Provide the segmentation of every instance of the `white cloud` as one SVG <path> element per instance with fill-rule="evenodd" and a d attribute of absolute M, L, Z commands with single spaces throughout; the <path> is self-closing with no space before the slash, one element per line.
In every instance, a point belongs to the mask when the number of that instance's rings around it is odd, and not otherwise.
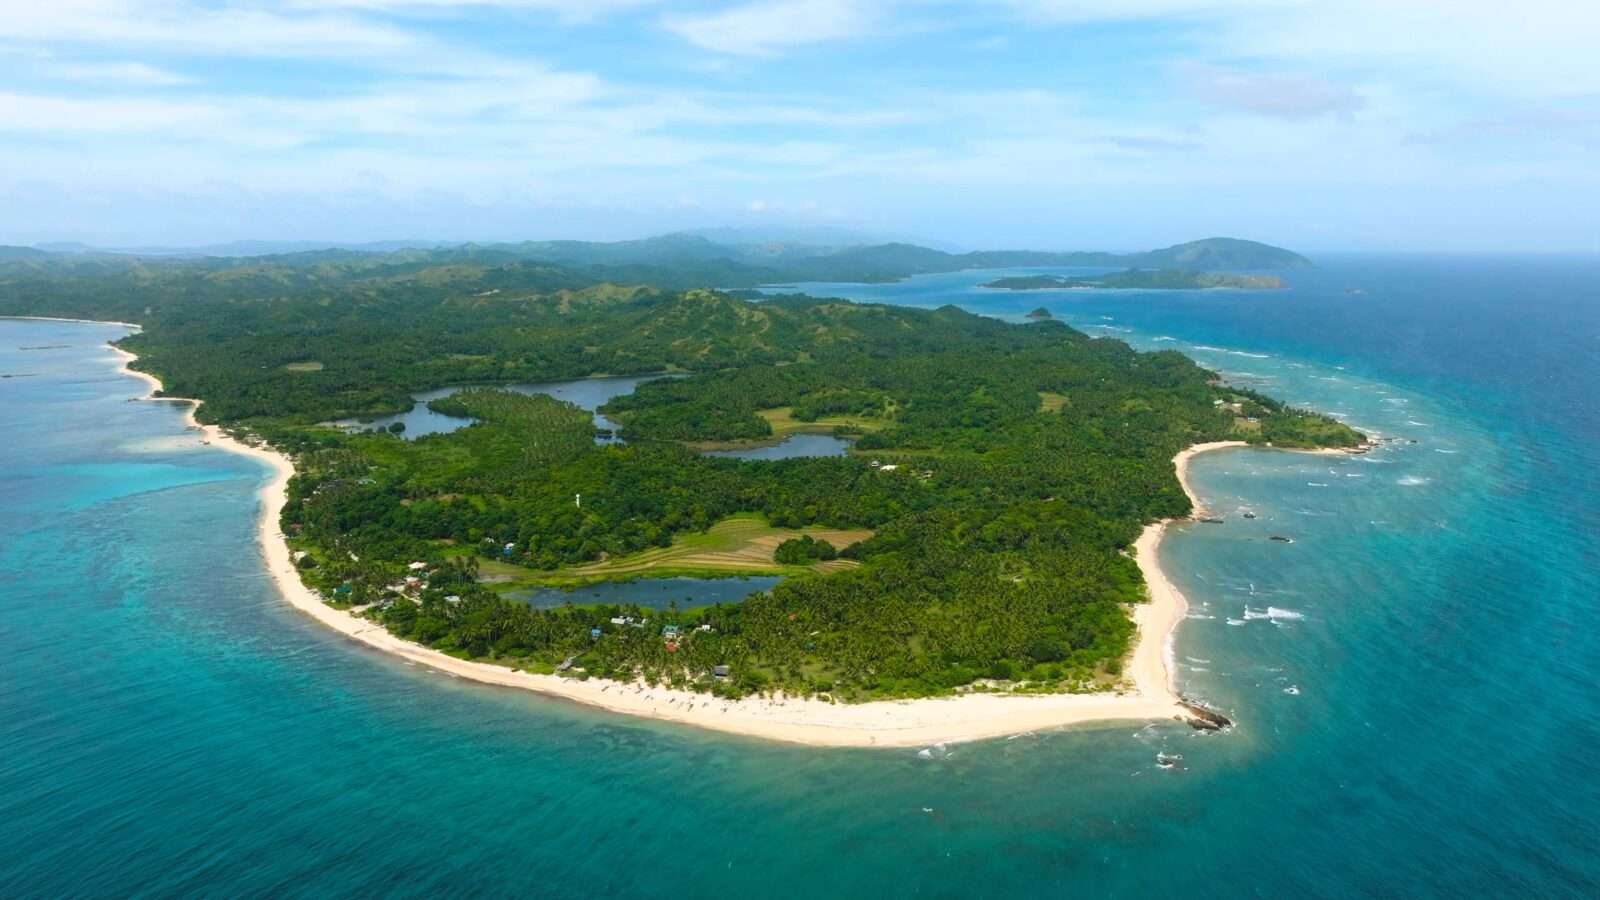
<path fill-rule="evenodd" d="M 492 9 L 518 9 L 554 13 L 565 21 L 588 22 L 618 11 L 656 4 L 660 0 L 294 0 L 289 6 L 299 9 L 323 10 L 336 7 L 364 11 L 390 13 L 461 11 Z"/>
<path fill-rule="evenodd" d="M 249 6 L 205 6 L 180 0 L 52 0 L 42 3 L 29 0 L 0 0 L 0 39 L 112 47 L 156 47 L 201 56 L 303 57 L 392 55 L 415 51 L 425 43 L 404 29 L 362 17 L 319 13 L 285 13 Z"/>
<path fill-rule="evenodd" d="M 1366 101 L 1355 89 L 1313 77 L 1294 73 L 1264 73 L 1207 65 L 1189 64 L 1179 66 L 1179 73 L 1189 91 L 1205 102 L 1218 106 L 1282 119 L 1305 119 L 1330 114 L 1349 114 L 1361 108 Z"/>
<path fill-rule="evenodd" d="M 669 30 L 705 49 L 739 55 L 770 55 L 786 47 L 858 37 L 871 29 L 878 19 L 876 5 L 850 0 L 761 0 L 709 14 L 693 16 L 669 15 L 662 21 Z"/>
<path fill-rule="evenodd" d="M 1298 7 L 1306 0 L 1001 0 L 1005 4 L 1033 19 L 1069 23 L 1082 23 L 1120 20 L 1210 18 L 1231 14 L 1252 13 Z"/>
<path fill-rule="evenodd" d="M 41 73 L 47 77 L 59 80 L 95 84 L 105 87 L 169 87 L 194 83 L 193 79 L 161 68 L 138 62 L 115 62 L 111 63 L 71 63 L 53 64 L 42 68 Z"/>
<path fill-rule="evenodd" d="M 1297 67 L 1344 71 L 1359 70 L 1388 79 L 1427 80 L 1501 94 L 1556 94 L 1600 91 L 1600 57 L 1594 52 L 1600 31 L 1600 4 L 1583 0 L 1522 0 L 1510 6 L 1499 0 L 1146 0 L 1001 0 L 1004 6 L 1033 21 L 1067 25 L 1136 20 L 1187 28 L 1186 39 L 1194 53 L 1217 62 L 1268 61 Z"/>
<path fill-rule="evenodd" d="M 1104 199 L 1108 216 L 1136 217 L 1119 206 L 1125 196 L 1149 219 L 1242 210 L 1252 191 L 1265 211 L 1295 207 L 1309 215 L 1402 196 L 1512 197 L 1542 183 L 1592 201 L 1599 69 L 1586 45 L 1600 27 L 1600 4 L 1561 9 L 1547 0 L 1522 0 L 1514 18 L 1480 0 L 1314 3 L 1309 0 L 1129 0 L 1115 5 L 1047 0 L 966 4 L 950 0 L 704 0 L 712 12 L 658 11 L 556 32 L 567 22 L 618 12 L 634 0 L 290 0 L 0 0 L 0 197 L 77 197 L 79 205 L 36 199 L 15 220 L 30 223 L 100 202 L 153 229 L 167 213 L 244 227 L 241 210 L 262 210 L 297 228 L 290 210 L 364 208 L 380 232 L 393 227 L 383 210 L 408 209 L 450 238 L 479 220 L 426 215 L 431 210 L 479 209 L 515 228 L 527 209 L 670 211 L 684 220 L 721 211 L 758 219 L 859 215 L 896 217 L 920 229 L 1018 227 L 1031 205 L 1041 221 Z M 1039 39 L 1071 49 L 1081 24 L 1136 21 L 1110 38 L 1138 58 L 1095 77 L 1036 61 Z M 828 42 L 856 42 L 828 56 L 829 71 L 757 69 L 747 62 Z M 509 35 L 487 28 L 523 20 L 549 32 Z M 880 66 L 877 39 L 893 29 L 895 55 Z M 681 66 L 685 45 L 714 51 L 691 54 L 707 68 Z M 551 45 L 549 63 L 511 48 Z M 925 88 L 918 63 L 941 69 Z M 1068 81 L 1082 97 L 1048 87 Z"/>

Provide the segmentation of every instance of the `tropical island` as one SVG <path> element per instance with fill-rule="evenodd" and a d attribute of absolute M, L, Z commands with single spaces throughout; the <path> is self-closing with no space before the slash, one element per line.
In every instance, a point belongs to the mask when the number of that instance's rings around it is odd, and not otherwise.
<path fill-rule="evenodd" d="M 1083 290 L 1104 289 L 1198 290 L 1221 288 L 1256 290 L 1280 289 L 1285 286 L 1283 279 L 1274 275 L 1204 272 L 1173 269 L 1155 270 L 1131 269 L 1126 271 L 1087 276 L 1069 276 L 1042 274 L 1003 277 L 980 285 L 987 288 L 1019 291 L 1077 289 Z"/>
<path fill-rule="evenodd" d="M 268 542 L 315 616 L 369 642 L 432 664 L 466 660 L 470 677 L 532 686 L 610 706 L 624 690 L 675 692 L 673 704 L 774 696 L 827 705 L 960 695 L 1093 695 L 1153 687 L 1126 673 L 1139 629 L 1129 612 L 1146 605 L 1158 524 L 1194 511 L 1172 462 L 1194 444 L 1355 449 L 1364 437 L 1341 423 L 1222 382 L 1178 352 L 1136 352 L 1120 341 L 1090 337 L 1050 318 L 1010 324 L 949 306 L 928 310 L 793 295 L 756 302 L 713 290 L 613 281 L 609 270 L 459 252 L 313 255 L 313 259 L 170 260 L 30 257 L 0 265 L 0 313 L 132 321 L 142 328 L 119 343 L 169 396 L 198 398 L 197 422 L 291 461 Z M 640 578 L 754 575 L 783 579 L 734 603 L 650 606 L 627 602 L 533 606 L 516 590 Z M 503 386 L 603 375 L 655 376 L 600 405 L 621 440 L 600 440 L 592 409 Z M 429 406 L 464 426 L 411 439 L 394 429 L 343 430 L 327 422 L 409 410 L 416 390 L 461 386 Z M 704 446 L 751 446 L 809 430 L 849 441 L 842 455 L 754 460 L 707 455 Z M 718 261 L 710 273 L 683 266 L 661 281 L 704 283 L 727 268 Z M 1106 715 L 1174 709 L 1165 701 Z M 1160 671 L 1159 645 L 1145 651 Z"/>

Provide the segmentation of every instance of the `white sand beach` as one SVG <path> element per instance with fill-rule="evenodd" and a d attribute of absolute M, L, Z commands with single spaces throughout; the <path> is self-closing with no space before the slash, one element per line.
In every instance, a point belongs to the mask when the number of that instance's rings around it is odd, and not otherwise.
<path fill-rule="evenodd" d="M 301 582 L 278 525 L 293 467 L 284 455 L 233 438 L 215 426 L 199 426 L 193 416 L 199 401 L 190 400 L 189 424 L 201 429 L 213 445 L 260 460 L 272 470 L 272 477 L 260 489 L 258 536 L 265 562 L 282 596 L 299 611 L 365 645 L 449 674 L 489 684 L 527 689 L 613 711 L 768 739 L 818 746 L 857 747 L 910 747 L 975 740 L 1095 722 L 1191 719 L 1173 688 L 1171 650 L 1174 631 L 1184 615 L 1185 602 L 1158 566 L 1159 545 L 1169 521 L 1149 525 L 1135 544 L 1135 555 L 1150 589 L 1151 601 L 1134 609 L 1138 640 L 1127 671 L 1128 686 L 1123 691 L 1092 694 L 1011 695 L 982 693 L 946 698 L 843 704 L 800 698 L 721 700 L 704 694 L 594 679 L 587 680 L 522 672 L 491 664 L 464 661 L 394 636 L 380 625 L 327 605 Z M 1201 452 L 1245 445 L 1240 442 L 1220 442 L 1189 447 L 1174 459 L 1180 479 L 1198 510 L 1200 506 L 1186 479 L 1186 463 Z M 128 368 L 135 355 L 112 347 L 122 360 L 122 370 L 160 391 L 159 380 Z"/>

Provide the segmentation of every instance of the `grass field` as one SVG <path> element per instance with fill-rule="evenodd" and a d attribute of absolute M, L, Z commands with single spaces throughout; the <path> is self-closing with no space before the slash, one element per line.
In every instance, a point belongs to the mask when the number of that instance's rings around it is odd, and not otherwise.
<path fill-rule="evenodd" d="M 778 407 L 758 411 L 758 415 L 767 421 L 772 428 L 774 437 L 781 438 L 795 433 L 810 432 L 832 433 L 836 426 L 846 426 L 866 431 L 873 431 L 881 429 L 889 423 L 883 419 L 842 415 L 821 417 L 814 421 L 809 422 L 793 419 L 792 407 Z"/>
<path fill-rule="evenodd" d="M 775 563 L 774 554 L 779 543 L 803 534 L 829 542 L 840 549 L 873 535 L 869 529 L 842 530 L 813 527 L 794 529 L 772 527 L 760 514 L 736 514 L 714 524 L 706 533 L 679 534 L 670 546 L 578 566 L 545 572 L 490 560 L 480 560 L 479 569 L 482 579 L 509 587 L 537 584 L 572 584 L 639 577 L 718 576 L 761 574 L 791 575 L 833 572 L 858 565 L 850 560 L 835 560 L 808 566 L 786 566 Z"/>
<path fill-rule="evenodd" d="M 792 417 L 792 406 L 758 410 L 757 414 L 768 422 L 772 429 L 772 436 L 758 440 L 718 441 L 687 442 L 687 446 L 699 450 L 735 450 L 776 445 L 794 434 L 807 433 L 832 434 L 837 426 L 844 426 L 863 432 L 880 430 L 890 424 L 892 420 L 841 415 L 821 417 L 814 421 L 801 421 Z"/>

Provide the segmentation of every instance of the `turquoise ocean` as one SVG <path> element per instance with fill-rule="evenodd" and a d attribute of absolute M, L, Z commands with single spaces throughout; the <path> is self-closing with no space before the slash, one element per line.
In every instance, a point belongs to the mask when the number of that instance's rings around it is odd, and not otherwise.
<path fill-rule="evenodd" d="M 1238 719 L 1231 732 L 1206 736 L 1176 724 L 1120 723 L 921 750 L 825 750 L 786 746 L 605 714 L 532 694 L 465 683 L 361 648 L 298 615 L 278 599 L 253 540 L 259 465 L 197 442 L 177 404 L 127 402 L 145 391 L 103 347 L 122 327 L 0 320 L 0 525 L 0 897 L 622 896 L 1543 897 L 1600 896 L 1600 260 L 1569 258 L 1328 257 L 1280 292 L 997 292 L 977 287 L 994 273 L 964 272 L 884 285 L 807 285 L 808 292 L 1016 317 L 1038 306 L 1090 333 L 1183 352 L 1232 379 L 1397 440 L 1361 458 L 1335 458 L 1245 450 L 1204 455 L 1192 467 L 1198 491 L 1226 523 L 1182 525 L 1163 547 L 1165 566 L 1193 604 L 1176 642 L 1182 686 Z M 1157 768 L 1157 752 L 1182 755 L 1176 769 Z"/>

